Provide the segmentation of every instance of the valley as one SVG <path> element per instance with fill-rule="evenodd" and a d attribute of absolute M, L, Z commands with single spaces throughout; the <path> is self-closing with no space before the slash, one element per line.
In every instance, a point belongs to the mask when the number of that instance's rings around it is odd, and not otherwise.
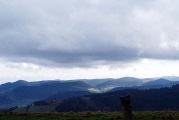
<path fill-rule="evenodd" d="M 0 85 L 0 89 L 4 90 L 0 95 L 0 105 L 1 111 L 14 112 L 67 112 L 72 111 L 76 112 L 93 111 L 110 111 L 108 112 L 117 111 L 121 111 L 121 105 L 120 107 L 119 97 L 126 95 L 131 95 L 133 106 L 134 111 L 150 111 L 173 110 L 179 110 L 178 102 L 179 96 L 178 97 L 179 92 L 178 81 L 173 81 L 162 78 L 156 79 L 143 79 L 128 77 L 116 79 L 106 79 L 84 80 L 72 80 L 66 81 L 58 80 L 33 82 L 29 82 L 21 80 L 13 83 L 8 83 Z"/>

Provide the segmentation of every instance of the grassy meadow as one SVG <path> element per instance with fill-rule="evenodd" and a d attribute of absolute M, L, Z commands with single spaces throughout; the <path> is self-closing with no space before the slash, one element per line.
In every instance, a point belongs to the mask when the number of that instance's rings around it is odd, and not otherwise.
<path fill-rule="evenodd" d="M 70 112 L 68 113 L 0 113 L 0 120 L 124 120 L 124 116 L 123 116 L 122 112 L 80 112 L 78 113 Z M 179 112 L 167 111 L 164 111 L 160 112 L 133 112 L 134 120 L 179 120 Z"/>

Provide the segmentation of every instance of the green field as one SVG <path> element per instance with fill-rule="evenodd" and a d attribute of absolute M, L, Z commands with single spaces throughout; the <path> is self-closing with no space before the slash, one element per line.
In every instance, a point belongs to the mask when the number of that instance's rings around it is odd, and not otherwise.
<path fill-rule="evenodd" d="M 124 120 L 123 114 L 120 112 L 82 112 L 78 113 L 71 112 L 67 113 L 0 113 L 0 120 Z M 166 112 L 162 111 L 164 112 L 133 112 L 134 120 L 179 120 L 179 112 L 165 111 Z"/>

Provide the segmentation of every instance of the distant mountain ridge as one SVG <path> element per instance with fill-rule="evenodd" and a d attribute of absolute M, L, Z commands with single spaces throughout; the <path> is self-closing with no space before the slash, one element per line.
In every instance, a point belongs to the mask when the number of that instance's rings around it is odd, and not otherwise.
<path fill-rule="evenodd" d="M 110 87 L 116 87 L 117 86 L 124 87 L 135 86 L 140 85 L 144 82 L 140 79 L 131 77 L 123 77 L 125 78 L 113 79 L 112 79 L 97 85 L 95 87 L 99 88 Z"/>
<path fill-rule="evenodd" d="M 75 81 L 71 82 L 65 82 L 60 83 L 42 84 L 38 86 L 21 86 L 14 89 L 5 93 L 0 94 L 0 107 L 7 107 L 19 105 L 25 105 L 33 102 L 39 100 L 44 99 L 55 94 L 60 93 L 66 92 L 69 91 L 88 91 L 89 88 L 91 88 L 91 86 L 83 82 L 79 81 Z"/>
<path fill-rule="evenodd" d="M 143 86 L 147 86 L 156 85 L 168 85 L 175 82 L 171 81 L 170 81 L 166 79 L 161 78 L 161 79 L 156 80 L 147 82 L 148 83 L 144 83 Z"/>
<path fill-rule="evenodd" d="M 24 80 L 19 80 L 15 82 L 11 82 L 5 83 L 0 85 L 0 93 L 8 92 L 9 91 L 16 88 L 23 86 L 38 86 L 44 84 L 58 83 L 62 81 L 53 80 L 43 81 L 32 82 L 28 82 Z"/>
<path fill-rule="evenodd" d="M 24 80 L 21 80 L 11 83 L 0 84 L 0 108 L 9 107 L 19 105 L 24 105 L 29 104 L 35 101 L 49 99 L 47 100 L 55 99 L 62 100 L 74 97 L 76 97 L 88 94 L 97 93 L 102 93 L 120 90 L 131 89 L 148 89 L 155 88 L 170 87 L 174 85 L 179 84 L 179 81 L 171 81 L 163 78 L 157 79 L 156 80 L 151 78 L 142 79 L 131 77 L 122 77 L 124 78 L 114 79 L 110 78 L 102 79 L 96 79 L 88 80 L 84 79 L 76 80 L 70 80 L 66 81 L 60 80 L 50 80 L 46 81 L 28 82 Z"/>
<path fill-rule="evenodd" d="M 172 81 L 162 78 L 159 79 L 146 82 L 143 83 L 137 86 L 122 87 L 116 87 L 110 90 L 111 91 L 121 90 L 126 89 L 147 89 L 158 88 L 167 87 L 171 87 L 171 86 L 179 84 L 179 81 Z"/>
<path fill-rule="evenodd" d="M 0 87 L 0 93 L 3 93 L 11 90 L 18 87 L 27 85 L 28 82 L 23 80 L 19 80 L 13 83 L 7 82 L 9 83 L 1 84 Z"/>

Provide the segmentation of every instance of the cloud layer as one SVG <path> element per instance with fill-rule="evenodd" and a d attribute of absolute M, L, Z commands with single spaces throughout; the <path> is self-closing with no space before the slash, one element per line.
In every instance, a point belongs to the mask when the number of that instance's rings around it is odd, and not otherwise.
<path fill-rule="evenodd" d="M 0 0 L 0 58 L 10 61 L 17 62 L 25 62 L 39 64 L 47 66 L 78 67 L 76 66 L 87 67 L 104 64 L 112 64 L 118 62 L 123 62 L 127 63 L 133 61 L 145 58 L 152 59 L 160 59 L 179 60 L 178 50 L 179 52 L 179 10 L 178 6 L 179 2 L 176 0 L 168 1 L 170 0 L 153 0 L 147 1 L 139 0 L 135 1 L 131 0 L 72 0 L 69 1 L 65 0 L 25 0 L 27 1 L 19 0 Z"/>

